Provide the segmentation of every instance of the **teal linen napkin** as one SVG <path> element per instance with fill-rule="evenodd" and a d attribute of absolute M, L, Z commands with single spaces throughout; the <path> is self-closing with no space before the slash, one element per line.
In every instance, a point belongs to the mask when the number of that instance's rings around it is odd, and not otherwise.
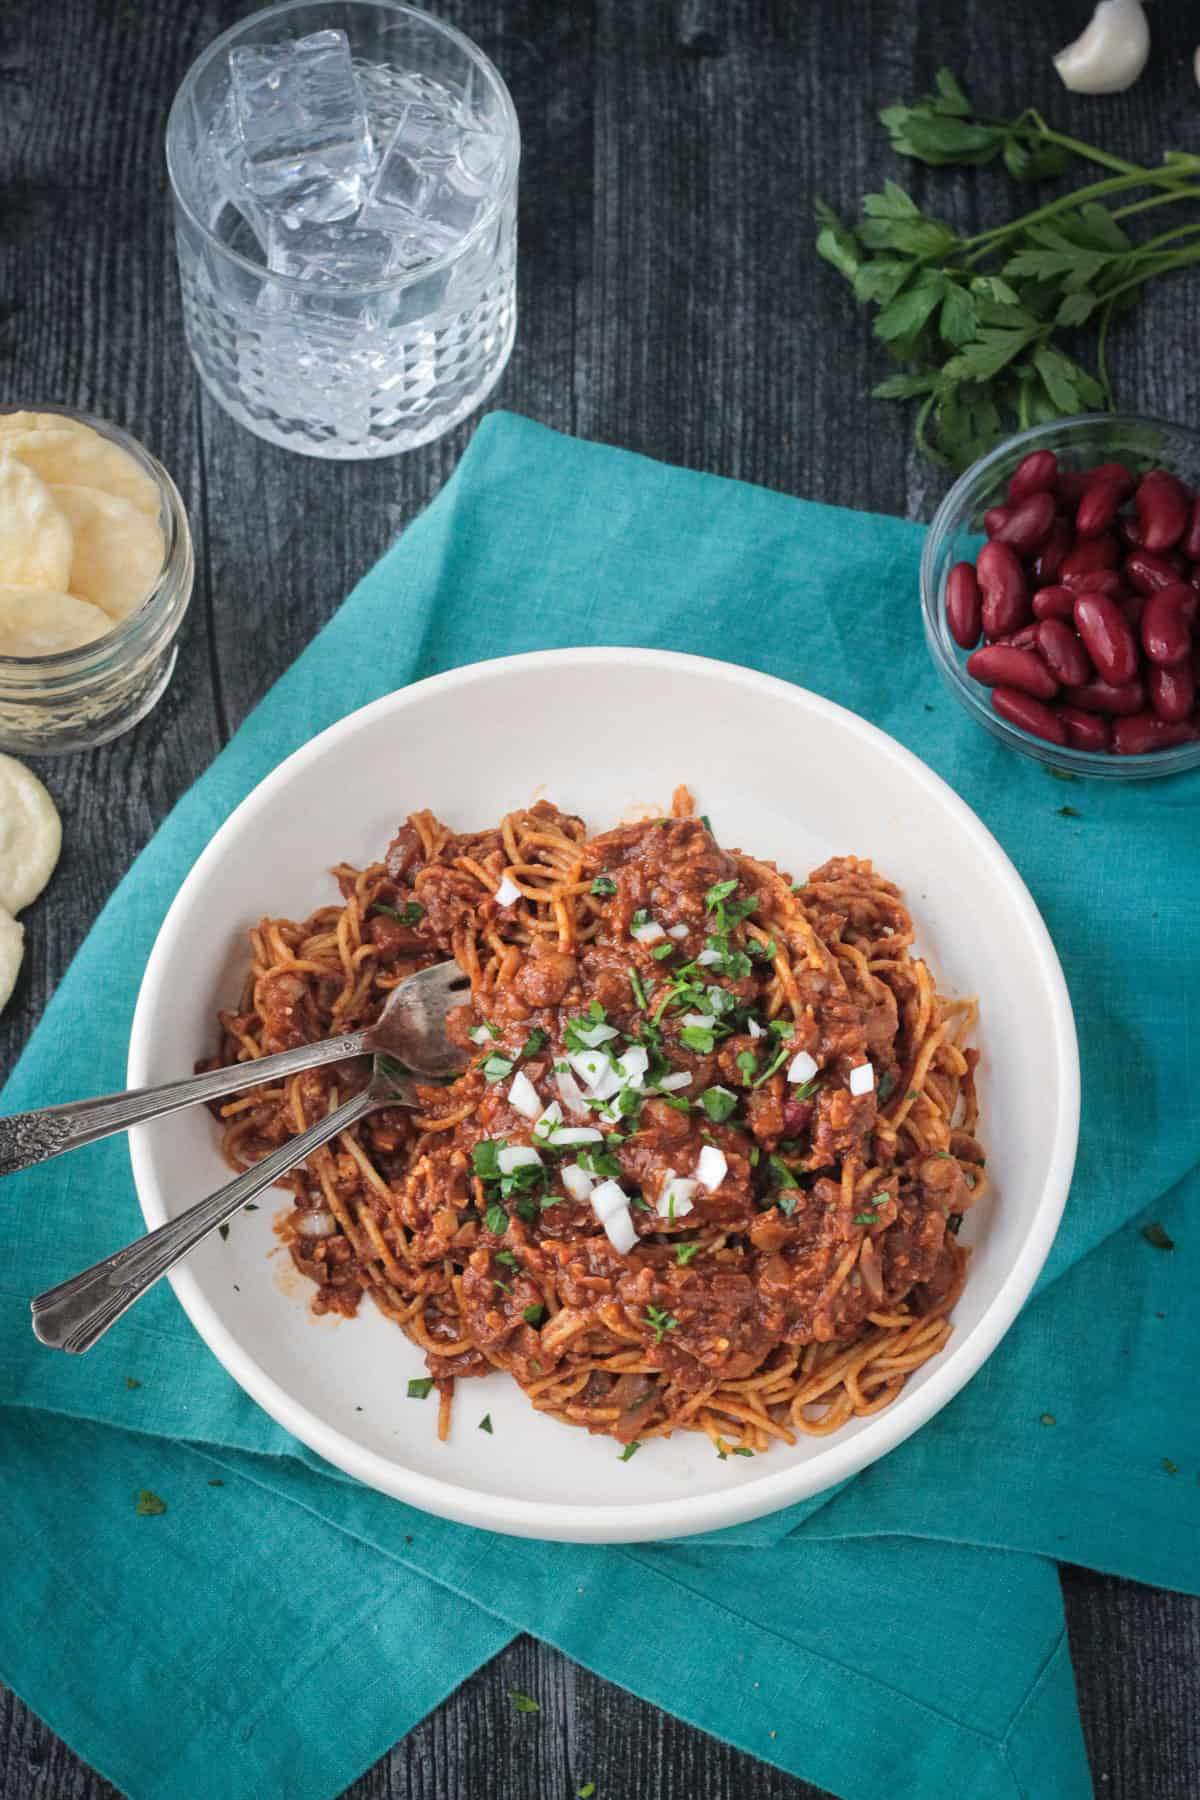
<path fill-rule="evenodd" d="M 527 421 L 492 414 L 439 499 L 365 580 L 166 822 L 110 901 L 47 1010 L 1 1100 L 5 1112 L 119 1086 L 139 975 L 165 910 L 200 849 L 242 796 L 302 740 L 377 695 L 466 660 L 576 643 L 650 644 L 719 656 L 798 681 L 867 716 L 924 757 L 977 809 L 1020 867 L 1054 934 L 1073 994 L 1084 1066 L 1084 1121 L 1077 1175 L 1061 1232 L 1035 1296 L 995 1356 L 949 1408 L 891 1456 L 842 1487 L 768 1519 L 687 1543 L 607 1548 L 520 1543 L 430 1519 L 336 1474 L 258 1411 L 214 1362 L 163 1285 L 82 1362 L 40 1350 L 28 1330 L 27 1297 L 132 1235 L 140 1224 L 122 1140 L 95 1146 L 0 1186 L 8 1240 L 0 1275 L 0 1515 L 9 1549 L 0 1626 L 0 1672 L 73 1745 L 137 1800 L 241 1799 L 264 1792 L 326 1800 L 518 1630 L 527 1630 L 683 1717 L 844 1796 L 1080 1797 L 1089 1793 L 1053 1557 L 1191 1591 L 1200 1589 L 1200 1430 L 1192 1397 L 1200 1330 L 1191 1301 L 1196 1240 L 1197 1030 L 1183 983 L 1200 889 L 1194 778 L 1130 788 L 1058 783 L 980 734 L 937 685 L 921 642 L 916 595 L 921 527 L 827 508 L 560 437 Z M 341 1701 L 310 1725 L 313 1683 Z M 138 1490 L 160 1494 L 166 1513 L 138 1515 Z M 1157 1220 L 1176 1248 L 1156 1249 L 1141 1231 Z M 88 1051 L 77 1048 L 86 995 Z"/>

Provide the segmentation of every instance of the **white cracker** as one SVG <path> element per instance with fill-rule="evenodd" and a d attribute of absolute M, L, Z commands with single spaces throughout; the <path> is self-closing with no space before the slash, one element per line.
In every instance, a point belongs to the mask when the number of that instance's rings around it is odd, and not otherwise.
<path fill-rule="evenodd" d="M 61 821 L 53 800 L 39 779 L 18 760 L 0 754 L 0 910 L 0 929 L 8 915 L 22 910 L 41 893 L 57 862 L 61 845 Z M 3 946 L 0 942 L 0 990 L 3 986 Z M 16 967 L 21 962 L 18 948 Z"/>

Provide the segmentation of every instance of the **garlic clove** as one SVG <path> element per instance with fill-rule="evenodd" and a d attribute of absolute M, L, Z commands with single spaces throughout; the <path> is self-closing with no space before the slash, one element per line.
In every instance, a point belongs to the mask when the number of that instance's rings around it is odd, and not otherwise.
<path fill-rule="evenodd" d="M 1194 54 L 1194 70 L 1196 78 L 1198 84 L 1200 84 L 1200 46 L 1198 46 Z"/>
<path fill-rule="evenodd" d="M 1149 26 L 1140 0 L 1099 0 L 1091 20 L 1079 38 L 1053 58 L 1054 64 L 1065 86 L 1072 91 L 1089 94 L 1104 94 L 1124 91 L 1134 83 L 1144 68 L 1150 49 Z"/>

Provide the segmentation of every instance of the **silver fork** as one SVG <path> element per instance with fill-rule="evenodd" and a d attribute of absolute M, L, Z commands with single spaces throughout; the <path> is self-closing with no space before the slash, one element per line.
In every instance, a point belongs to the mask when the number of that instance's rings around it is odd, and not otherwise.
<path fill-rule="evenodd" d="M 463 1066 L 464 1058 L 445 1033 L 445 1013 L 467 984 L 457 965 L 442 965 L 454 969 L 455 986 L 444 975 L 442 985 L 427 981 L 416 1002 L 409 998 L 406 1024 L 398 1024 L 401 994 L 439 971 L 426 971 L 396 989 L 382 1018 L 372 1030 L 329 1041 L 342 1045 L 342 1057 L 375 1048 L 372 1076 L 366 1088 L 231 1182 L 181 1214 L 112 1255 L 33 1299 L 31 1306 L 33 1331 L 42 1343 L 74 1353 L 86 1352 L 158 1279 L 185 1258 L 196 1245 L 280 1177 L 334 1137 L 382 1106 L 418 1106 L 415 1079 L 397 1067 L 393 1045 L 404 1043 L 410 1063 L 421 1062 L 418 1073 L 426 1078 L 450 1075 Z M 281 1073 L 280 1064 L 302 1052 L 292 1052 L 248 1064 L 259 1080 L 270 1063 Z M 191 1103 L 189 1099 L 177 1099 L 136 1115 L 141 1119 Z M 330 1058 L 288 1063 L 288 1073 Z M 418 1037 L 412 1025 L 417 1017 L 433 1029 Z M 91 1133 L 100 1137 L 119 1124 Z"/>
<path fill-rule="evenodd" d="M 366 1053 L 386 1054 L 420 1076 L 435 1078 L 452 1073 L 462 1065 L 462 1055 L 445 1034 L 445 1018 L 450 1009 L 464 1000 L 469 983 L 456 962 L 448 961 L 413 975 L 394 988 L 378 1021 L 370 1028 L 157 1086 L 63 1104 L 0 1119 L 0 1176 L 14 1173 L 148 1119 L 296 1073 Z"/>

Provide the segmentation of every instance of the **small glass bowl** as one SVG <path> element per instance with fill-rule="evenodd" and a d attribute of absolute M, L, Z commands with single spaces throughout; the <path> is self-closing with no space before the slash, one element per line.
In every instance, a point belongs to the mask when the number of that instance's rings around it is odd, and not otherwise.
<path fill-rule="evenodd" d="M 945 612 L 945 586 L 948 573 L 958 560 L 973 560 L 983 540 L 982 516 L 990 506 L 1004 502 L 1008 480 L 1021 460 L 1036 448 L 1054 450 L 1063 469 L 1084 469 L 1104 461 L 1123 461 L 1134 472 L 1161 464 L 1194 489 L 1200 484 L 1200 433 L 1169 422 L 1131 416 L 1096 414 L 1055 421 L 1016 434 L 969 468 L 956 482 L 939 507 L 929 531 L 922 558 L 920 576 L 924 631 L 931 657 L 945 684 L 971 717 L 986 730 L 1013 749 L 1045 765 L 1080 776 L 1127 781 L 1163 777 L 1200 767 L 1200 741 L 1133 757 L 1061 747 L 1033 735 L 1001 718 L 991 707 L 989 690 L 965 675 L 967 654 L 950 634 Z"/>
<path fill-rule="evenodd" d="M 192 542 L 184 504 L 169 474 L 141 444 L 121 428 L 93 416 L 64 407 L 40 405 L 34 411 L 59 414 L 92 428 L 128 453 L 156 485 L 159 495 L 159 521 L 165 548 L 162 570 L 140 607 L 99 638 L 79 648 L 50 655 L 26 658 L 0 655 L 0 750 L 47 757 L 98 746 L 128 731 L 154 707 L 172 677 L 177 655 L 176 639 L 190 602 L 194 575 Z"/>

